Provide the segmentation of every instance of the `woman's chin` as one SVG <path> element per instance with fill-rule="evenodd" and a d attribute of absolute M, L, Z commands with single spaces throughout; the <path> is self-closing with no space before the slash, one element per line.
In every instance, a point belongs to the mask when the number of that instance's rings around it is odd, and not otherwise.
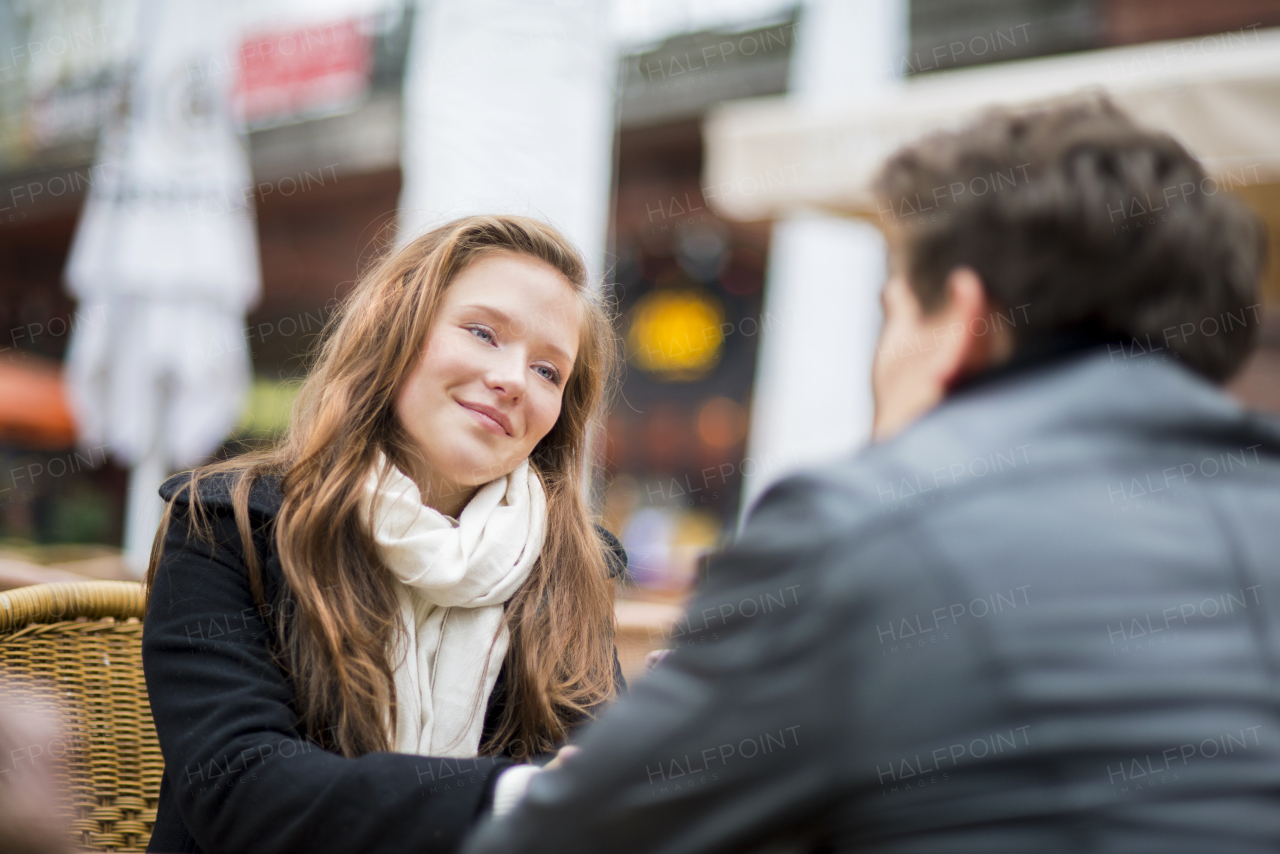
<path fill-rule="evenodd" d="M 519 461 L 512 461 L 505 457 L 498 457 L 490 455 L 469 455 L 453 468 L 447 477 L 450 482 L 457 484 L 462 489 L 473 489 L 504 476 L 516 468 Z"/>

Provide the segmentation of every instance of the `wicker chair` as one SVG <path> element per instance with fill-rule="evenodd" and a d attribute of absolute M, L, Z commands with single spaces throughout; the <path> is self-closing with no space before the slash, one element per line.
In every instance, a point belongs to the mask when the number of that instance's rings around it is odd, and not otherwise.
<path fill-rule="evenodd" d="M 41 585 L 0 592 L 0 685 L 10 703 L 26 708 L 47 709 L 61 716 L 63 727 L 59 780 L 71 803 L 70 824 L 76 846 L 89 851 L 145 851 L 154 823 L 163 764 L 140 664 L 144 597 L 141 586 L 135 582 L 100 581 Z"/>

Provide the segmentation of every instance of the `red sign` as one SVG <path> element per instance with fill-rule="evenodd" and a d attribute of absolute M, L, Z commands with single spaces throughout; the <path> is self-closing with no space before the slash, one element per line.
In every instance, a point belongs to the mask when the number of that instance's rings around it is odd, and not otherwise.
<path fill-rule="evenodd" d="M 361 31 L 357 21 L 344 22 L 296 30 L 261 34 L 247 39 L 239 48 L 240 74 L 236 94 L 245 120 L 250 124 L 269 124 L 281 119 L 298 118 L 341 111 L 355 105 L 368 91 L 372 66 L 371 38 Z"/>

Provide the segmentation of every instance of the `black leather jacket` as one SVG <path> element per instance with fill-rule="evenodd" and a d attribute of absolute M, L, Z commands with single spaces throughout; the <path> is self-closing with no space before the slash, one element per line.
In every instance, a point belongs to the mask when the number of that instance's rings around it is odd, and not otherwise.
<path fill-rule="evenodd" d="M 523 803 L 505 820 L 483 824 L 464 850 L 470 854 L 807 850 L 875 852 L 1256 852 L 1280 850 L 1280 424 L 1247 411 L 1173 362 L 1094 351 L 969 386 L 896 438 L 817 472 L 789 479 L 765 494 L 735 546 L 711 563 L 710 576 L 677 632 L 675 653 L 581 735 L 582 753 L 534 780 Z"/>
<path fill-rule="evenodd" d="M 495 775 L 513 763 L 509 758 L 448 759 L 376 752 L 352 760 L 328 752 L 300 737 L 291 686 L 273 659 L 268 621 L 288 614 L 283 575 L 275 549 L 272 523 L 283 501 L 276 480 L 262 479 L 250 493 L 250 512 L 258 532 L 254 542 L 264 562 L 265 607 L 259 608 L 252 595 L 225 476 L 201 482 L 201 497 L 213 523 L 214 543 L 189 534 L 185 503 L 178 503 L 149 602 L 143 637 L 143 662 L 151 707 L 165 762 L 156 821 L 148 851 L 323 854 L 327 852 L 453 852 L 490 799 Z M 626 556 L 616 538 L 600 527 L 614 576 L 626 570 Z M 492 728 L 506 699 L 504 671 L 489 698 L 485 730 Z M 190 476 L 178 475 L 162 486 L 161 496 L 169 500 Z"/>

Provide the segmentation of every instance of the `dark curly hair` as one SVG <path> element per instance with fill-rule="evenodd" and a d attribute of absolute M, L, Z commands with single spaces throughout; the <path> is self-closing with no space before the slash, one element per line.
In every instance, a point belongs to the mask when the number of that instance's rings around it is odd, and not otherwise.
<path fill-rule="evenodd" d="M 1201 164 L 1169 134 L 1142 128 L 1105 97 L 1091 95 L 1023 111 L 993 110 L 964 129 L 936 133 L 893 154 L 882 168 L 873 189 L 896 256 L 924 309 L 933 310 L 944 300 L 946 275 L 957 266 L 971 266 L 982 279 L 990 298 L 1002 307 L 1027 306 L 1028 322 L 1013 329 L 1016 348 L 1042 335 L 1066 333 L 1166 347 L 1192 369 L 1218 382 L 1234 374 L 1251 350 L 1257 327 L 1257 285 L 1266 257 L 1266 233 L 1259 219 L 1227 190 L 1232 179 L 1207 176 Z"/>

